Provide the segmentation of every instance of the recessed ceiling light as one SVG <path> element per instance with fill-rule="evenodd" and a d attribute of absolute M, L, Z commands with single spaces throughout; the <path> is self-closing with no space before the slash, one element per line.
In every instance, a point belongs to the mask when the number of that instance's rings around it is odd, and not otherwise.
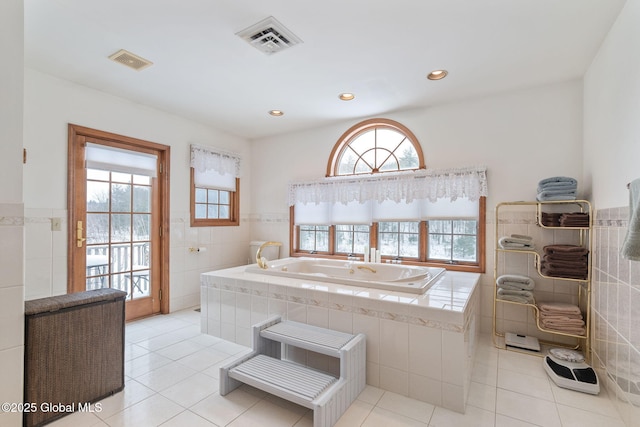
<path fill-rule="evenodd" d="M 284 115 L 284 112 L 280 110 L 270 110 L 269 113 L 270 115 L 279 117 Z"/>
<path fill-rule="evenodd" d="M 356 96 L 352 93 L 341 93 L 338 98 L 344 101 L 349 101 L 354 99 L 355 97 Z"/>
<path fill-rule="evenodd" d="M 426 76 L 430 80 L 438 80 L 442 79 L 447 76 L 448 72 L 445 70 L 435 70 L 433 71 Z"/>

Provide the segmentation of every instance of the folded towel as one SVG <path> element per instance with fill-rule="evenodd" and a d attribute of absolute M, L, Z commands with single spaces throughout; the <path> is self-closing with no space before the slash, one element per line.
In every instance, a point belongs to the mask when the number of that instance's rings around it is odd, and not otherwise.
<path fill-rule="evenodd" d="M 543 262 L 546 268 L 551 269 L 568 269 L 574 271 L 584 271 L 588 268 L 588 264 L 585 257 L 582 257 L 582 259 L 576 260 L 559 260 L 550 256 L 546 255 Z"/>
<path fill-rule="evenodd" d="M 537 188 L 537 193 L 546 192 L 550 192 L 554 193 L 555 192 L 560 193 L 573 192 L 577 192 L 577 185 L 561 184 L 549 184 L 551 185 L 539 186 Z"/>
<path fill-rule="evenodd" d="M 538 304 L 539 309 L 542 314 L 556 314 L 554 315 L 563 314 L 575 314 L 582 315 L 580 308 L 576 304 L 557 302 L 542 302 Z"/>
<path fill-rule="evenodd" d="M 543 179 L 538 182 L 538 186 L 552 185 L 560 183 L 570 184 L 577 185 L 577 180 L 573 178 L 569 177 L 561 176 L 554 176 L 556 177 L 551 177 Z"/>
<path fill-rule="evenodd" d="M 577 212 L 573 213 L 565 213 L 561 215 L 560 220 L 560 226 L 565 227 L 588 227 L 590 222 L 589 214 L 581 212 Z"/>
<path fill-rule="evenodd" d="M 500 288 L 499 288 L 497 292 L 497 294 L 501 296 L 508 295 L 519 296 L 529 298 L 533 298 L 533 294 L 531 291 L 521 290 L 511 290 Z"/>
<path fill-rule="evenodd" d="M 545 265 L 546 264 L 541 264 L 540 271 L 544 276 L 561 278 L 568 279 L 587 280 L 588 276 L 588 269 L 580 270 L 576 270 L 568 268 L 551 268 Z"/>
<path fill-rule="evenodd" d="M 547 245 L 543 247 L 544 253 L 551 255 L 556 255 L 571 256 L 569 255 L 580 256 L 588 254 L 588 249 L 584 247 L 576 245 L 556 244 L 551 245 Z"/>
<path fill-rule="evenodd" d="M 621 255 L 628 260 L 640 261 L 640 179 L 636 179 L 630 183 L 629 187 L 630 197 L 629 206 L 630 212 L 627 233 L 624 239 L 621 251 Z"/>
<path fill-rule="evenodd" d="M 517 235 L 512 235 L 510 236 L 505 236 L 499 239 L 498 243 L 501 248 L 506 249 L 527 250 L 531 250 L 535 249 L 535 245 L 531 237 L 527 236 Z"/>
<path fill-rule="evenodd" d="M 548 327 L 548 326 L 544 328 L 547 330 L 569 334 L 583 336 L 586 334 L 586 329 L 583 327 L 560 327 L 562 328 L 554 327 Z"/>
<path fill-rule="evenodd" d="M 575 200 L 577 195 L 577 190 L 547 190 L 539 191 L 537 195 L 537 201 L 552 201 L 571 200 Z"/>
<path fill-rule="evenodd" d="M 502 275 L 497 278 L 496 282 L 497 286 L 504 289 L 515 290 L 525 290 L 530 291 L 534 289 L 535 284 L 534 280 L 526 276 L 516 275 Z"/>
<path fill-rule="evenodd" d="M 532 293 L 521 295 L 519 294 L 501 293 L 499 288 L 497 298 L 501 300 L 515 302 L 525 304 L 534 304 L 534 299 Z M 521 292 L 527 292 L 526 290 Z"/>

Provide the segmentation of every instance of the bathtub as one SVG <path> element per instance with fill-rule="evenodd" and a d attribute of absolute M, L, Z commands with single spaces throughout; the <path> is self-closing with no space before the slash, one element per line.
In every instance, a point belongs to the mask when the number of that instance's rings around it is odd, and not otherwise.
<path fill-rule="evenodd" d="M 314 258 L 287 258 L 282 260 L 268 261 L 268 269 L 262 269 L 256 263 L 246 267 L 245 272 L 301 279 L 306 279 L 368 288 L 372 288 L 418 294 L 423 294 L 445 273 L 445 269 L 436 267 L 425 267 L 396 264 L 372 263 Z"/>

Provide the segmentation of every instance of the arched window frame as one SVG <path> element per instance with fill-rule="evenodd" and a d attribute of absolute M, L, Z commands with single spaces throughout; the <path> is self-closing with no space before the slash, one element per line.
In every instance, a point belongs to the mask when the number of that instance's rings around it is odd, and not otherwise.
<path fill-rule="evenodd" d="M 339 162 L 345 150 L 349 149 L 351 143 L 367 132 L 374 131 L 381 129 L 389 129 L 404 135 L 413 146 L 418 156 L 418 167 L 413 169 L 397 169 L 400 170 L 414 170 L 426 168 L 424 156 L 420 145 L 415 135 L 405 126 L 395 121 L 388 119 L 379 118 L 375 119 L 370 119 L 359 123 L 353 126 L 349 129 L 339 138 L 332 151 L 329 157 L 327 168 L 326 177 L 345 175 L 338 172 Z M 383 173 L 386 171 L 380 171 L 374 168 L 370 173 Z M 355 173 L 352 175 L 361 175 Z"/>
<path fill-rule="evenodd" d="M 350 177 L 369 176 L 386 173 L 401 173 L 422 170 L 426 169 L 424 157 L 421 146 L 413 133 L 405 126 L 392 120 L 379 118 L 364 121 L 356 124 L 343 133 L 334 146 L 329 157 L 326 173 L 326 178 L 339 177 Z M 374 168 L 369 172 L 362 172 L 350 174 L 339 173 L 339 162 L 344 152 L 352 142 L 365 133 L 377 129 L 391 129 L 405 135 L 413 146 L 418 157 L 418 168 L 400 168 L 393 170 L 378 170 Z M 300 225 L 295 225 L 295 208 L 292 204 L 290 208 L 290 256 L 299 257 L 309 256 L 323 258 L 332 258 L 356 260 L 360 259 L 357 253 L 338 251 L 337 235 L 343 233 L 362 234 L 362 225 L 347 226 L 346 230 L 341 226 L 331 224 L 303 226 L 306 230 L 302 230 Z M 478 206 L 478 213 L 476 219 L 476 231 L 474 235 L 476 242 L 476 262 L 442 260 L 429 257 L 429 239 L 431 235 L 441 234 L 441 230 L 430 229 L 430 220 L 420 220 L 417 224 L 419 240 L 418 256 L 406 258 L 398 257 L 382 257 L 382 262 L 401 262 L 411 265 L 419 265 L 444 267 L 449 270 L 484 273 L 486 260 L 486 197 L 482 196 L 477 200 Z M 321 250 L 314 242 L 313 249 L 301 250 L 301 230 L 305 233 L 323 237 L 324 244 Z M 378 233 L 384 231 L 378 227 L 383 223 L 374 222 L 368 227 L 369 241 L 370 247 L 378 247 L 379 241 Z M 443 218 L 445 223 L 450 221 L 452 229 L 456 218 Z M 456 234 L 452 230 L 451 239 L 455 238 Z"/>

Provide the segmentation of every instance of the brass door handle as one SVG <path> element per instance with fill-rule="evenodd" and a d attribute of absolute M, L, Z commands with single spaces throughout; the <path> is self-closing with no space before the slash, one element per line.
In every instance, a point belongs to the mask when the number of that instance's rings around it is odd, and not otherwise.
<path fill-rule="evenodd" d="M 86 241 L 86 238 L 83 238 L 83 225 L 82 221 L 77 221 L 76 234 L 77 235 L 76 239 L 77 247 L 80 248 L 83 246 L 83 242 Z"/>

